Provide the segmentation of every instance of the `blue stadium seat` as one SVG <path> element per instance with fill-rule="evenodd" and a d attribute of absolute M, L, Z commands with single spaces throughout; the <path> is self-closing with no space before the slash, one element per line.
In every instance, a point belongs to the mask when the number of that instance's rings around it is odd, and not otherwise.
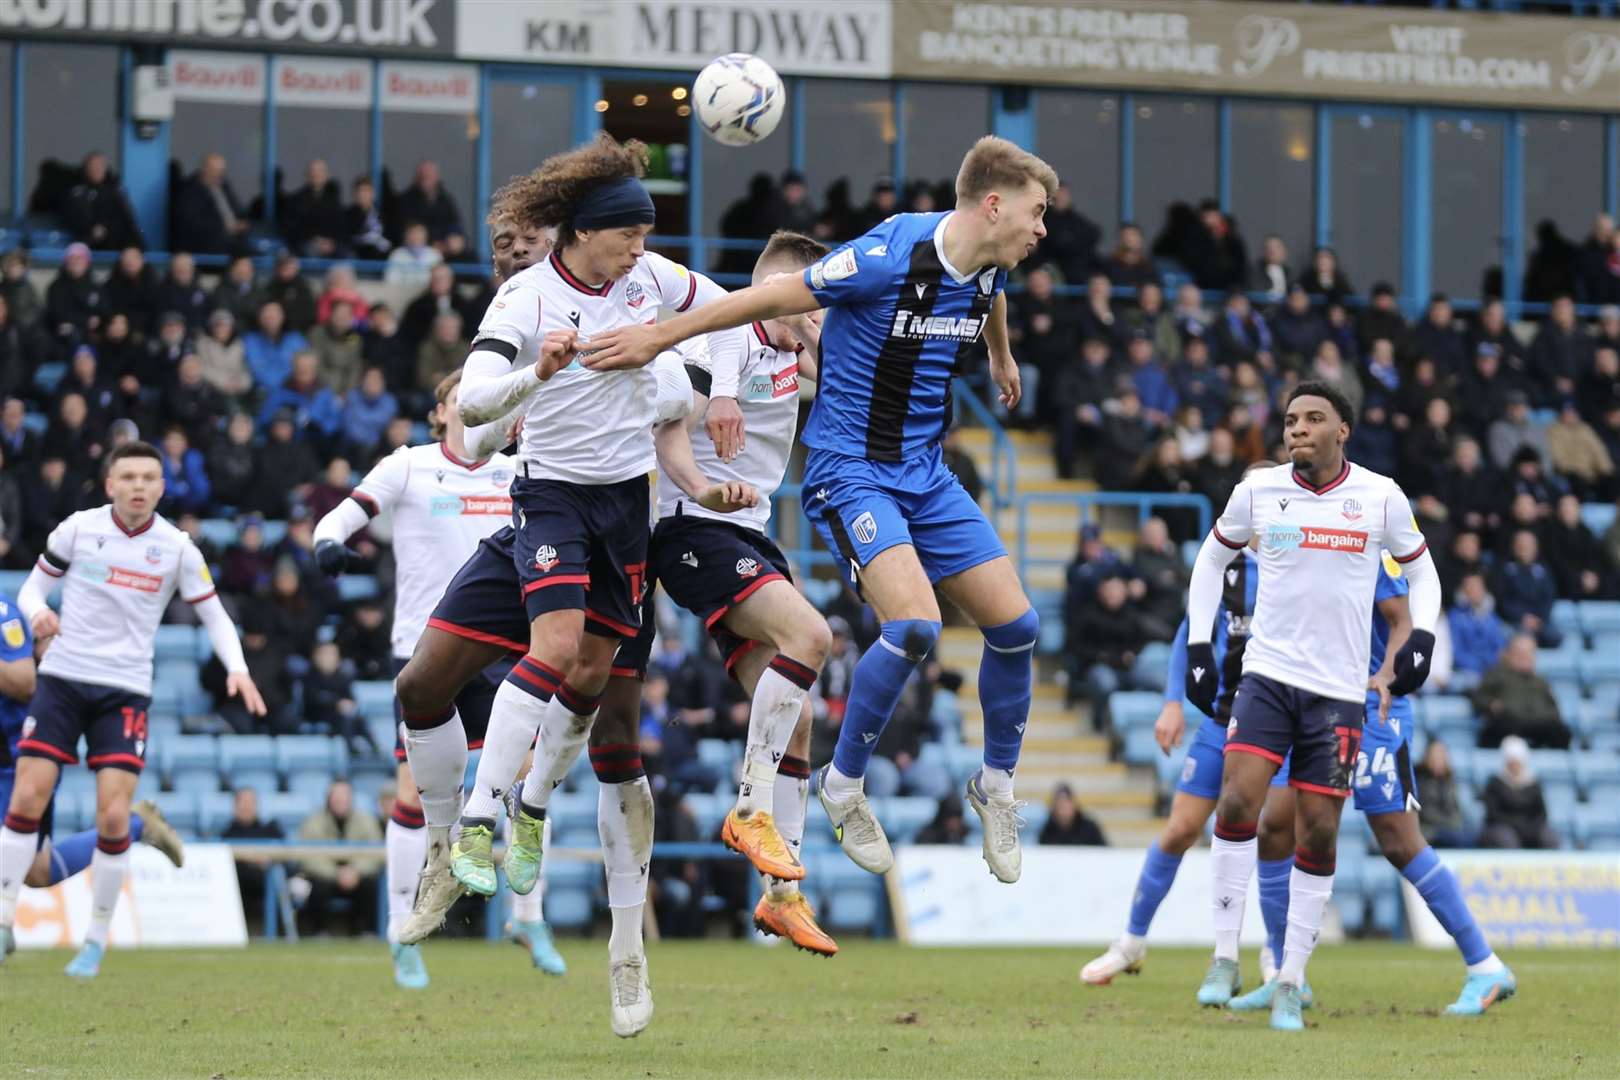
<path fill-rule="evenodd" d="M 263 523 L 262 529 L 263 545 L 267 548 L 274 547 L 282 541 L 287 536 L 288 524 L 285 520 L 268 520 Z"/>
<path fill-rule="evenodd" d="M 346 603 L 375 599 L 381 593 L 375 575 L 344 574 L 339 577 L 337 582 L 340 599 Z"/>
<path fill-rule="evenodd" d="M 563 790 L 567 792 L 589 794 L 594 801 L 597 786 L 594 775 L 594 770 L 587 753 L 581 753 L 574 761 L 564 779 Z"/>
<path fill-rule="evenodd" d="M 594 823 L 576 822 L 569 826 L 554 826 L 551 842 L 553 846 L 561 848 L 594 850 L 600 847 L 600 835 Z"/>
<path fill-rule="evenodd" d="M 217 836 L 229 827 L 234 815 L 234 797 L 232 793 L 215 791 L 202 793 L 198 796 L 200 823 L 200 832 L 207 836 Z"/>
<path fill-rule="evenodd" d="M 581 929 L 589 927 L 592 921 L 594 908 L 593 891 L 575 886 L 553 886 L 548 883 L 543 899 L 545 918 L 552 927 L 563 929 Z"/>
<path fill-rule="evenodd" d="M 688 794 L 684 800 L 697 825 L 700 837 L 706 840 L 717 835 L 722 820 L 735 803 L 735 798 L 722 795 Z"/>
<path fill-rule="evenodd" d="M 299 796 L 305 799 L 323 800 L 334 776 L 326 768 L 305 768 L 285 773 L 288 793 Z M 374 796 L 367 805 L 375 805 Z"/>
<path fill-rule="evenodd" d="M 276 758 L 274 741 L 269 735 L 228 735 L 220 738 L 218 744 L 220 768 L 229 776 L 242 769 L 276 770 Z"/>
<path fill-rule="evenodd" d="M 96 791 L 96 775 L 86 768 L 69 766 L 61 769 L 58 791 L 59 795 L 65 794 L 76 795 L 89 793 L 93 798 Z"/>
<path fill-rule="evenodd" d="M 932 821 L 937 812 L 937 804 L 931 799 L 914 797 L 891 797 L 883 801 L 883 807 L 875 810 L 891 843 L 898 844 L 910 843 L 918 832 Z"/>
<path fill-rule="evenodd" d="M 1477 748 L 1474 752 L 1472 782 L 1475 789 L 1482 793 L 1491 778 L 1500 772 L 1502 759 L 1500 749 Z"/>
<path fill-rule="evenodd" d="M 1159 754 L 1154 760 L 1157 790 L 1163 793 L 1171 792 L 1178 782 L 1189 752 L 1192 736 L 1184 736 L 1181 746 L 1173 749 L 1172 753 L 1168 755 Z"/>
<path fill-rule="evenodd" d="M 1620 819 L 1620 779 L 1613 776 L 1606 776 L 1600 779 L 1591 780 L 1583 785 L 1587 803 L 1605 808 Z"/>
<path fill-rule="evenodd" d="M 1548 781 L 1544 779 L 1542 785 L 1549 823 L 1560 836 L 1574 836 L 1576 810 L 1579 804 L 1576 789 L 1573 782 L 1561 781 Z"/>
<path fill-rule="evenodd" d="M 167 821 L 183 835 L 189 838 L 201 835 L 201 821 L 197 794 L 188 790 L 160 794 L 153 800 Z"/>
<path fill-rule="evenodd" d="M 697 757 L 699 761 L 712 767 L 724 778 L 729 778 L 733 770 L 733 765 L 737 758 L 736 746 L 732 742 L 720 739 L 705 738 L 697 741 Z"/>
<path fill-rule="evenodd" d="M 159 661 L 178 659 L 195 661 L 197 628 L 192 626 L 167 624 L 157 627 L 154 645 L 155 649 L 154 658 Z"/>
<path fill-rule="evenodd" d="M 150 745 L 160 746 L 168 740 L 179 736 L 183 732 L 179 716 L 172 713 L 148 712 L 148 736 Z"/>
<path fill-rule="evenodd" d="M 1107 705 L 1115 730 L 1124 732 L 1133 727 L 1144 726 L 1150 729 L 1158 716 L 1162 703 L 1162 695 L 1143 691 L 1125 691 L 1113 693 L 1109 698 Z"/>
<path fill-rule="evenodd" d="M 1582 631 L 1589 635 L 1620 631 L 1620 601 L 1602 601 L 1586 600 L 1579 603 L 1580 622 Z"/>
<path fill-rule="evenodd" d="M 1554 627 L 1562 631 L 1567 635 L 1572 635 L 1579 632 L 1580 622 L 1578 604 L 1573 600 L 1556 600 L 1551 608 L 1549 620 Z"/>
<path fill-rule="evenodd" d="M 386 770 L 392 773 L 395 760 L 394 755 L 395 744 L 398 740 L 398 723 L 392 713 L 386 715 L 366 714 L 366 727 L 380 754 L 379 760 L 383 761 L 390 767 Z M 350 772 L 360 763 L 356 762 L 350 765 Z"/>
<path fill-rule="evenodd" d="M 1604 805 L 1587 803 L 1576 806 L 1574 826 L 1577 840 L 1588 850 L 1620 850 L 1620 812 L 1614 804 Z"/>
<path fill-rule="evenodd" d="M 1156 741 L 1154 730 L 1151 726 L 1134 725 L 1123 729 L 1123 739 L 1122 758 L 1127 765 L 1151 765 L 1162 756 Z"/>
<path fill-rule="evenodd" d="M 1369 919 L 1372 931 L 1393 937 L 1400 929 L 1403 907 L 1400 885 L 1400 874 L 1383 857 L 1369 853 L 1369 857 L 1363 868 L 1363 889 L 1369 908 Z"/>
<path fill-rule="evenodd" d="M 1142 684 L 1150 686 L 1163 686 L 1166 678 L 1171 654 L 1170 643 L 1154 641 L 1144 645 L 1133 668 L 1133 676 Z"/>
<path fill-rule="evenodd" d="M 1553 749 L 1538 749 L 1531 752 L 1532 767 L 1541 781 L 1545 784 L 1557 783 L 1573 785 L 1575 780 L 1573 761 L 1574 756 L 1570 751 Z"/>
<path fill-rule="evenodd" d="M 1620 756 L 1591 752 L 1574 754 L 1574 765 L 1577 782 L 1588 792 L 1588 798 L 1591 799 L 1591 789 L 1598 785 L 1620 785 Z"/>
<path fill-rule="evenodd" d="M 386 715 L 392 724 L 395 704 L 393 682 L 385 680 L 360 680 L 353 683 L 355 700 L 361 712 L 368 717 Z"/>
<path fill-rule="evenodd" d="M 1555 649 L 1537 649 L 1536 672 L 1551 682 L 1562 680 L 1578 675 L 1581 652 L 1578 644 L 1573 647 L 1566 646 Z M 1571 642 L 1573 638 L 1566 638 L 1566 642 Z"/>
<path fill-rule="evenodd" d="M 588 890 L 593 890 L 603 882 L 602 866 L 593 862 L 569 858 L 556 858 L 546 860 L 544 867 L 545 884 L 548 892 L 553 888 L 562 887 L 570 887 Z"/>
<path fill-rule="evenodd" d="M 1584 653 L 1580 655 L 1579 670 L 1583 683 L 1590 693 L 1600 687 L 1620 687 L 1620 651 L 1603 650 Z"/>
<path fill-rule="evenodd" d="M 280 788 L 280 776 L 273 768 L 242 768 L 224 774 L 225 787 L 231 791 L 247 788 L 252 788 L 262 796 L 278 792 Z"/>
<path fill-rule="evenodd" d="M 595 830 L 598 804 L 597 792 L 593 790 L 587 793 L 559 792 L 553 795 L 548 808 L 548 818 L 552 823 L 553 829 L 580 828 Z"/>
<path fill-rule="evenodd" d="M 34 383 L 45 395 L 51 395 L 67 373 L 68 365 L 58 361 L 40 363 L 35 370 Z"/>
<path fill-rule="evenodd" d="M 158 743 L 157 748 L 161 771 L 171 776 L 177 771 L 211 771 L 217 776 L 220 765 L 218 741 L 212 735 L 178 735 Z"/>
<path fill-rule="evenodd" d="M 308 795 L 275 792 L 261 793 L 259 799 L 261 820 L 277 820 L 288 839 L 296 837 L 303 820 L 320 808 L 322 800 L 318 797 L 312 799 Z"/>
<path fill-rule="evenodd" d="M 1461 695 L 1437 694 L 1416 699 L 1424 730 L 1431 730 L 1473 725 L 1473 709 L 1469 700 Z"/>
<path fill-rule="evenodd" d="M 1596 535 L 1601 537 L 1613 523 L 1616 517 L 1616 505 L 1610 502 L 1583 503 L 1580 514 L 1582 523 Z"/>
<path fill-rule="evenodd" d="M 285 776 L 299 770 L 318 770 L 327 775 L 343 775 L 347 772 L 348 756 L 346 744 L 340 739 L 322 735 L 284 735 L 275 740 L 275 765 Z"/>
<path fill-rule="evenodd" d="M 395 782 L 395 771 L 391 768 L 385 771 L 357 769 L 349 778 L 354 794 L 355 805 L 370 808 L 375 807 L 380 793 L 384 787 L 391 785 Z"/>
<path fill-rule="evenodd" d="M 15 598 L 29 575 L 30 571 L 24 570 L 2 570 L 0 574 L 0 591 L 5 593 Z"/>
<path fill-rule="evenodd" d="M 1333 887 L 1332 901 L 1338 910 L 1342 926 L 1346 934 L 1358 935 L 1366 924 L 1366 904 L 1362 884 L 1362 867 L 1366 856 L 1360 852 L 1346 859 L 1348 852 L 1341 850 L 1338 857 Z"/>
<path fill-rule="evenodd" d="M 1032 844 L 1038 843 L 1038 837 L 1051 815 L 1047 803 L 1031 801 L 1018 811 L 1024 823 L 1018 830 L 1023 843 Z"/>

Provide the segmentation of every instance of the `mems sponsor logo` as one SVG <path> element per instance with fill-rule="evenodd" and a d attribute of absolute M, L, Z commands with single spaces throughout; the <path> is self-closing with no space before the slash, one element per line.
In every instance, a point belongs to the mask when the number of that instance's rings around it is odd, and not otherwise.
<path fill-rule="evenodd" d="M 911 312 L 899 310 L 895 314 L 889 337 L 916 340 L 937 340 L 976 341 L 979 337 L 985 321 L 983 317 L 975 316 L 957 317 L 934 315 L 921 316 Z"/>

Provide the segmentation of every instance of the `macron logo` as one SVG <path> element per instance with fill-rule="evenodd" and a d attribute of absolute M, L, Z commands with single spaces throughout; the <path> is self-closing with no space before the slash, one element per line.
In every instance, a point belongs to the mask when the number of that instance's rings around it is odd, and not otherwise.
<path fill-rule="evenodd" d="M 926 284 L 919 283 L 914 286 L 918 300 L 922 300 L 925 296 L 927 287 Z"/>
<path fill-rule="evenodd" d="M 885 244 L 879 244 L 867 250 L 865 253 L 870 256 L 881 257 L 887 256 L 887 249 Z"/>
<path fill-rule="evenodd" d="M 870 744 L 876 740 L 877 734 L 872 732 L 862 733 L 862 739 L 865 744 Z"/>
<path fill-rule="evenodd" d="M 1194 680 L 1197 682 L 1201 682 L 1207 670 L 1199 666 L 1193 669 Z"/>
<path fill-rule="evenodd" d="M 1015 725 L 1015 730 L 1021 735 L 1024 733 L 1027 726 L 1027 720 L 1026 722 Z"/>
<path fill-rule="evenodd" d="M 1425 656 L 1420 652 L 1413 652 L 1413 663 L 1420 666 L 1425 662 Z"/>

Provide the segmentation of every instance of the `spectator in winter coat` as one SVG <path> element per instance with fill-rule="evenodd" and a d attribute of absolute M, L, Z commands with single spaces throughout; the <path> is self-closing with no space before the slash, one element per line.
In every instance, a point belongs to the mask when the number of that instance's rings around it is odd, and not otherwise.
<path fill-rule="evenodd" d="M 253 261 L 244 255 L 232 259 L 227 266 L 224 274 L 211 296 L 211 307 L 215 310 L 222 308 L 231 312 L 239 326 L 250 326 L 256 323 L 262 303 L 257 285 Z"/>
<path fill-rule="evenodd" d="M 1053 789 L 1048 820 L 1041 830 L 1038 841 L 1042 845 L 1108 846 L 1107 840 L 1098 823 L 1081 810 L 1067 784 L 1059 784 Z"/>
<path fill-rule="evenodd" d="M 1077 688 L 1083 688 L 1092 703 L 1094 722 L 1101 731 L 1108 697 L 1117 690 L 1138 688 L 1134 668 L 1138 654 L 1148 638 L 1134 606 L 1127 604 L 1128 588 L 1123 577 L 1108 577 L 1098 588 L 1095 600 L 1083 609 L 1079 619 L 1077 636 L 1066 643 L 1067 666 Z"/>
<path fill-rule="evenodd" d="M 1419 816 L 1420 830 L 1432 846 L 1439 848 L 1464 848 L 1474 846 L 1474 838 L 1463 817 L 1458 798 L 1456 780 L 1446 745 L 1438 739 L 1429 739 L 1422 760 L 1416 767 L 1417 794 L 1420 805 Z"/>
<path fill-rule="evenodd" d="M 1609 566 L 1601 543 L 1582 521 L 1580 500 L 1573 494 L 1565 494 L 1557 500 L 1555 517 L 1544 525 L 1542 535 L 1546 561 L 1552 570 L 1558 586 L 1558 594 L 1561 598 L 1576 600 L 1601 600 L 1615 598 L 1615 573 Z"/>
<path fill-rule="evenodd" d="M 273 417 L 285 410 L 291 412 L 300 437 L 321 443 L 336 434 L 341 420 L 340 403 L 319 377 L 318 359 L 312 351 L 302 350 L 294 355 L 292 373 L 286 381 L 267 396 L 260 412 L 259 420 L 260 426 L 268 425 Z"/>
<path fill-rule="evenodd" d="M 288 328 L 301 334 L 306 334 L 316 321 L 317 306 L 313 290 L 301 272 L 301 263 L 296 255 L 283 251 L 276 258 L 270 279 L 263 286 L 263 299 L 280 304 Z"/>
<path fill-rule="evenodd" d="M 1136 306 L 1125 314 L 1128 331 L 1145 330 L 1153 341 L 1156 354 L 1169 364 L 1182 359 L 1182 339 L 1172 315 L 1166 308 L 1163 287 L 1156 281 L 1149 281 L 1139 287 Z"/>
<path fill-rule="evenodd" d="M 1546 432 L 1531 416 L 1528 396 L 1522 391 L 1513 390 L 1505 396 L 1506 412 L 1490 425 L 1489 434 L 1490 460 L 1497 469 L 1510 469 L 1521 447 L 1531 447 L 1544 467 L 1550 463 Z"/>
<path fill-rule="evenodd" d="M 1542 647 L 1555 648 L 1562 639 L 1562 633 L 1550 624 L 1551 607 L 1557 596 L 1556 583 L 1551 571 L 1540 558 L 1539 543 L 1535 532 L 1528 528 L 1520 528 L 1513 534 L 1511 542 L 1511 558 L 1500 567 L 1494 590 L 1502 617 L 1519 632 L 1534 635 Z"/>
<path fill-rule="evenodd" d="M 1563 403 L 1558 419 L 1545 430 L 1548 455 L 1552 469 L 1569 480 L 1576 491 L 1585 498 L 1594 500 L 1607 499 L 1614 490 L 1615 464 L 1596 431 L 1582 419 L 1574 401 L 1568 400 Z"/>
<path fill-rule="evenodd" d="M 1213 427 L 1225 413 L 1228 393 L 1227 381 L 1224 372 L 1211 366 L 1207 344 L 1202 337 L 1188 338 L 1183 347 L 1181 363 L 1174 370 L 1173 379 L 1180 404 L 1196 407 L 1205 428 Z"/>
<path fill-rule="evenodd" d="M 111 173 L 107 156 L 99 151 L 93 151 L 83 159 L 78 180 L 68 191 L 63 208 L 63 218 L 74 238 L 96 250 L 118 250 L 129 246 L 144 247 L 144 241 L 126 193 Z"/>
<path fill-rule="evenodd" d="M 1144 415 L 1140 398 L 1133 384 L 1126 383 L 1120 392 L 1116 403 L 1103 422 L 1102 443 L 1106 450 L 1097 463 L 1098 479 L 1106 490 L 1132 490 L 1138 466 L 1150 449 L 1157 428 Z"/>
<path fill-rule="evenodd" d="M 1130 337 L 1127 353 L 1132 381 L 1142 402 L 1144 415 L 1155 428 L 1167 426 L 1181 403 L 1173 380 L 1161 361 L 1153 354 L 1153 342 L 1144 331 L 1136 331 Z"/>
<path fill-rule="evenodd" d="M 363 339 L 355 324 L 354 310 L 347 301 L 338 301 L 331 306 L 327 319 L 312 330 L 309 336 L 310 349 L 318 356 L 318 369 L 321 377 L 334 393 L 340 396 L 348 394 L 359 381 L 363 365 Z"/>
<path fill-rule="evenodd" d="M 370 459 L 374 450 L 380 442 L 387 424 L 399 411 L 397 399 L 387 390 L 381 367 L 369 366 L 365 370 L 358 387 L 346 396 L 341 421 L 342 441 L 346 451 L 354 461 L 365 461 Z"/>
<path fill-rule="evenodd" d="M 164 493 L 158 510 L 171 518 L 182 513 L 204 513 L 208 510 L 211 489 L 202 454 L 191 447 L 184 428 L 173 426 L 165 433 L 162 443 L 162 465 Z"/>
<path fill-rule="evenodd" d="M 454 201 L 442 184 L 438 164 L 424 159 L 417 167 L 412 185 L 400 194 L 398 211 L 401 222 L 418 222 L 426 228 L 430 243 L 447 257 L 454 258 L 466 249 L 466 237 L 459 211 Z"/>
<path fill-rule="evenodd" d="M 1508 848 L 1555 849 L 1560 846 L 1558 837 L 1549 824 L 1543 791 L 1532 768 L 1529 747 L 1524 739 L 1510 737 L 1502 741 L 1502 770 L 1488 781 L 1484 794 L 1485 826 L 1480 838 L 1480 846 L 1488 848 Z"/>
<path fill-rule="evenodd" d="M 171 257 L 167 274 L 159 284 L 157 298 L 158 311 L 177 312 L 184 318 L 188 331 L 194 334 L 202 334 L 212 307 L 210 296 L 197 279 L 194 258 L 187 252 L 176 252 Z"/>
<path fill-rule="evenodd" d="M 67 348 L 84 341 L 100 327 L 103 295 L 91 274 L 91 256 L 89 248 L 81 243 L 73 243 L 66 250 L 60 271 L 47 290 L 44 317 L 49 332 L 60 347 Z"/>
<path fill-rule="evenodd" d="M 225 398 L 204 379 L 201 359 L 195 354 L 187 354 L 177 366 L 175 375 L 166 388 L 162 402 L 162 418 L 166 424 L 183 428 L 193 445 L 204 446 L 219 419 L 225 412 Z"/>
<path fill-rule="evenodd" d="M 1431 297 L 1424 319 L 1417 324 L 1412 333 L 1412 347 L 1417 355 L 1428 356 L 1436 362 L 1439 370 L 1449 377 L 1456 377 L 1468 368 L 1469 346 L 1464 334 L 1455 326 L 1455 315 L 1448 297 L 1442 293 L 1435 293 Z"/>
<path fill-rule="evenodd" d="M 1557 700 L 1547 680 L 1536 672 L 1536 642 L 1530 634 L 1514 634 L 1498 663 L 1489 670 L 1472 696 L 1474 707 L 1483 720 L 1479 743 L 1482 747 L 1496 747 L 1509 738 L 1519 738 L 1539 747 L 1568 748 L 1571 734 L 1561 719 Z"/>
<path fill-rule="evenodd" d="M 347 232 L 340 185 L 331 176 L 326 162 L 316 157 L 306 166 L 305 185 L 290 196 L 281 211 L 282 234 L 293 250 L 312 257 L 331 258 L 339 253 Z"/>
<path fill-rule="evenodd" d="M 180 190 L 171 219 L 172 248 L 202 254 L 221 254 L 241 252 L 249 227 L 242 206 L 228 182 L 226 158 L 218 154 L 207 154 L 198 170 Z"/>
<path fill-rule="evenodd" d="M 228 309 L 218 308 L 210 315 L 205 333 L 197 339 L 196 352 L 201 366 L 202 376 L 218 393 L 234 401 L 250 393 L 254 386 L 253 376 L 247 365 L 245 344 L 237 334 L 235 318 Z"/>
<path fill-rule="evenodd" d="M 1531 372 L 1538 385 L 1538 404 L 1553 405 L 1575 393 L 1576 383 L 1587 367 L 1589 345 L 1586 334 L 1577 322 L 1573 299 L 1566 294 L 1553 298 L 1548 318 L 1544 321 L 1531 346 L 1529 359 Z"/>
<path fill-rule="evenodd" d="M 386 233 L 383 220 L 376 199 L 375 187 L 369 177 L 361 176 L 353 184 L 353 202 L 345 211 L 347 246 L 356 258 L 371 260 L 386 260 L 393 246 Z"/>
<path fill-rule="evenodd" d="M 159 279 L 156 271 L 148 265 L 140 248 L 132 246 L 122 249 L 117 263 L 102 286 L 100 310 L 104 318 L 114 314 L 123 314 L 129 317 L 132 330 L 140 338 L 156 330 L 160 299 Z"/>
<path fill-rule="evenodd" d="M 281 386 L 292 372 L 294 354 L 308 350 L 308 342 L 300 332 L 287 329 L 285 313 L 278 303 L 268 301 L 258 311 L 256 328 L 244 335 L 242 342 L 246 361 L 255 383 L 261 389 L 269 389 Z"/>
<path fill-rule="evenodd" d="M 1319 344 L 1327 335 L 1326 325 L 1321 316 L 1311 308 L 1309 295 L 1302 284 L 1295 283 L 1290 289 L 1284 305 L 1269 321 L 1278 364 L 1289 370 L 1300 370 L 1315 353 Z"/>
<path fill-rule="evenodd" d="M 434 267 L 443 264 L 443 254 L 429 242 L 428 228 L 419 221 L 409 221 L 403 230 L 401 243 L 390 252 L 385 277 L 387 284 L 397 288 L 423 286 L 431 280 L 431 272 Z"/>
<path fill-rule="evenodd" d="M 1111 399 L 1118 381 L 1118 370 L 1112 362 L 1110 346 L 1105 339 L 1089 337 L 1082 346 L 1080 362 L 1063 369 L 1058 377 L 1055 393 L 1057 413 L 1056 465 L 1060 477 L 1072 477 L 1079 452 L 1098 443 L 1103 429 L 1106 403 Z"/>
<path fill-rule="evenodd" d="M 1096 247 L 1101 237 L 1101 229 L 1074 208 L 1072 190 L 1069 185 L 1061 183 L 1045 217 L 1046 236 L 1040 242 L 1036 256 L 1039 261 L 1056 265 L 1066 282 L 1077 283 L 1084 280 L 1096 265 Z"/>
<path fill-rule="evenodd" d="M 1349 280 L 1340 268 L 1335 250 L 1327 247 L 1319 247 L 1314 250 L 1310 266 L 1300 272 L 1299 279 L 1313 299 L 1320 298 L 1330 303 L 1335 303 L 1352 294 L 1353 290 Z"/>
<path fill-rule="evenodd" d="M 1466 692 L 1474 688 L 1485 673 L 1496 664 L 1507 642 L 1507 628 L 1496 613 L 1496 600 L 1487 590 L 1484 575 L 1476 570 L 1465 574 L 1454 603 L 1447 616 L 1452 640 L 1453 660 L 1453 677 L 1448 689 L 1457 692 Z"/>
<path fill-rule="evenodd" d="M 299 878 L 307 882 L 308 898 L 299 913 L 304 934 L 326 933 L 336 910 L 334 900 L 345 900 L 347 928 L 351 936 L 375 932 L 378 889 L 376 881 L 382 867 L 382 855 L 338 859 L 334 857 L 305 858 L 300 864 Z M 346 780 L 335 780 L 330 786 L 324 808 L 304 821 L 299 830 L 298 839 L 313 841 L 343 841 L 381 845 L 384 830 L 376 817 L 363 807 L 354 807 L 352 789 Z"/>
<path fill-rule="evenodd" d="M 1103 271 L 1115 286 L 1139 288 L 1150 282 L 1157 282 L 1158 276 L 1148 252 L 1140 229 L 1132 223 L 1121 223 L 1116 248 L 1104 263 Z"/>
<path fill-rule="evenodd" d="M 1228 365 L 1247 360 L 1258 362 L 1267 367 L 1273 349 L 1271 331 L 1264 316 L 1252 309 L 1246 294 L 1234 291 L 1228 295 L 1221 315 L 1216 325 L 1216 335 L 1221 363 Z"/>
<path fill-rule="evenodd" d="M 365 296 L 358 289 L 354 268 L 347 264 L 336 264 L 329 269 L 325 278 L 323 289 L 317 301 L 317 322 L 324 324 L 329 320 L 333 305 L 346 301 L 351 307 L 353 321 L 358 325 L 363 325 L 367 320 L 370 308 Z"/>

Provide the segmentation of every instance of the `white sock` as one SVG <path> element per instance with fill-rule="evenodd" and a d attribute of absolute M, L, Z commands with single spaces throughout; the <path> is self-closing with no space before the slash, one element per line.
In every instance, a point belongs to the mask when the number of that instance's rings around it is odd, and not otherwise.
<path fill-rule="evenodd" d="M 535 746 L 533 763 L 523 785 L 521 799 L 526 806 L 543 810 L 548 806 L 550 795 L 567 775 L 586 743 L 596 715 L 595 710 L 583 715 L 572 711 L 563 701 L 561 692 L 546 708 L 539 730 L 539 743 Z"/>
<path fill-rule="evenodd" d="M 1467 974 L 1471 975 L 1492 974 L 1502 970 L 1505 966 L 1498 956 L 1493 951 L 1483 960 L 1477 963 L 1466 965 Z"/>
<path fill-rule="evenodd" d="M 0 926 L 9 928 L 14 926 L 18 897 L 28 871 L 35 857 L 38 840 L 37 830 L 25 833 L 15 831 L 9 827 L 0 827 Z"/>
<path fill-rule="evenodd" d="M 1285 941 L 1285 956 L 1278 976 L 1280 981 L 1300 988 L 1304 983 L 1306 965 L 1317 942 L 1325 911 L 1332 892 L 1333 876 L 1306 873 L 1296 866 L 1291 872 L 1289 908 Z"/>
<path fill-rule="evenodd" d="M 514 921 L 531 923 L 543 921 L 543 900 L 545 877 L 543 869 L 545 855 L 549 853 L 552 828 L 548 819 L 543 825 L 542 838 L 542 872 L 530 893 L 526 894 L 513 893 L 511 897 L 511 917 Z"/>
<path fill-rule="evenodd" d="M 862 793 L 864 786 L 864 777 L 850 778 L 839 772 L 835 763 L 827 768 L 822 787 L 829 799 L 835 802 L 843 802 Z"/>
<path fill-rule="evenodd" d="M 464 818 L 498 820 L 502 797 L 511 789 L 549 704 L 505 680 L 495 695 L 473 788 L 462 811 Z"/>
<path fill-rule="evenodd" d="M 998 800 L 1012 800 L 1014 789 L 1012 771 L 981 765 L 980 774 L 981 787 L 988 797 Z"/>
<path fill-rule="evenodd" d="M 90 869 L 92 898 L 91 920 L 85 941 L 105 946 L 123 884 L 127 877 L 130 863 L 129 849 L 115 854 L 108 853 L 98 848 L 93 855 Z"/>
<path fill-rule="evenodd" d="M 809 777 L 792 776 L 779 772 L 773 785 L 772 813 L 779 833 L 796 858 L 800 855 L 805 825 L 809 792 Z M 785 881 L 766 875 L 761 875 L 762 884 L 773 898 L 782 899 L 799 892 L 799 882 Z M 807 767 L 807 762 L 795 758 L 801 767 Z"/>
<path fill-rule="evenodd" d="M 813 683 L 814 674 L 807 666 L 779 655 L 760 676 L 752 701 L 737 809 L 743 817 L 759 810 L 771 810 L 778 768 L 798 721 L 809 683 Z M 784 671 L 806 677 L 804 687 L 790 677 Z"/>
<path fill-rule="evenodd" d="M 430 729 L 407 728 L 405 742 L 407 758 L 419 792 L 423 815 L 428 825 L 442 827 L 454 824 L 462 812 L 463 790 L 468 753 L 465 727 L 458 714 L 453 711 L 450 720 Z"/>
<path fill-rule="evenodd" d="M 617 960 L 642 953 L 642 915 L 647 891 L 648 871 L 653 843 L 653 800 L 648 780 L 643 776 L 624 783 L 599 785 L 598 824 L 604 858 L 608 898 L 613 923 L 610 941 L 610 959 Z"/>
<path fill-rule="evenodd" d="M 1249 882 L 1256 868 L 1258 847 L 1257 838 L 1239 842 L 1229 841 L 1216 836 L 1212 843 L 1212 907 L 1216 958 L 1236 961 L 1239 956 L 1239 942 Z"/>
<path fill-rule="evenodd" d="M 397 942 L 399 931 L 411 913 L 426 858 L 428 841 L 427 830 L 423 827 L 409 827 L 390 819 L 385 828 L 386 873 L 388 901 L 387 940 L 392 944 Z"/>
<path fill-rule="evenodd" d="M 1120 943 L 1125 951 L 1130 952 L 1137 952 L 1145 950 L 1146 941 L 1145 936 L 1136 935 L 1126 932 L 1122 937 Z"/>

